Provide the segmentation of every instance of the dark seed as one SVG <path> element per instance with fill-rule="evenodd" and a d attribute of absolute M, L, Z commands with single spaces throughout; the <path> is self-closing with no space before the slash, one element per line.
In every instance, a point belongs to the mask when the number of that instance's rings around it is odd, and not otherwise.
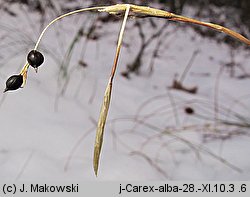
<path fill-rule="evenodd" d="M 10 77 L 9 77 L 7 81 L 6 82 L 6 87 L 4 91 L 5 92 L 9 91 L 10 90 L 14 90 L 18 89 L 22 86 L 23 82 L 23 76 L 21 75 L 14 75 Z"/>
<path fill-rule="evenodd" d="M 27 57 L 27 60 L 31 67 L 32 66 L 34 68 L 38 68 L 44 61 L 44 56 L 40 52 L 36 50 L 31 50 L 33 51 L 30 51 Z"/>
<path fill-rule="evenodd" d="M 186 113 L 192 115 L 190 114 L 194 114 L 194 112 L 193 108 L 190 107 L 186 107 L 185 110 Z"/>

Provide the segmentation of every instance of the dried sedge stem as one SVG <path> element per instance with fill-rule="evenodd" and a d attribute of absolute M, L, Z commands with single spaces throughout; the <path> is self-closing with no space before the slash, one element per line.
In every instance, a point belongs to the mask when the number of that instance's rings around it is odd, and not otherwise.
<path fill-rule="evenodd" d="M 85 8 L 73 11 L 62 15 L 58 17 L 53 20 L 44 28 L 39 37 L 34 48 L 34 50 L 38 50 L 37 49 L 40 43 L 42 38 L 49 27 L 53 24 L 59 20 L 71 15 L 87 11 L 94 11 L 102 9 L 106 7 L 107 6 L 102 6 L 98 7 L 95 7 Z M 21 74 L 24 76 L 24 82 L 22 86 L 23 87 L 25 85 L 27 77 L 27 73 L 29 66 L 28 62 L 26 60 L 26 62 L 20 73 Z"/>
<path fill-rule="evenodd" d="M 112 86 L 113 79 L 116 71 L 118 61 L 121 48 L 125 28 L 129 13 L 130 7 L 128 4 L 127 6 L 123 22 L 121 27 L 120 32 L 118 39 L 117 47 L 114 61 L 108 85 L 107 86 L 104 97 L 103 103 L 102 105 L 97 127 L 95 143 L 94 148 L 94 153 L 93 164 L 95 175 L 97 176 L 99 164 L 100 155 L 103 141 L 103 137 L 104 131 L 105 126 L 109 108 L 111 98 Z"/>
<path fill-rule="evenodd" d="M 115 57 L 111 73 L 110 78 L 111 83 L 112 83 L 116 70 L 118 61 L 121 48 L 122 44 L 123 37 L 126 24 L 127 21 L 130 8 L 130 7 L 128 4 L 126 11 L 123 22 L 121 27 L 119 36 L 117 46 Z"/>
<path fill-rule="evenodd" d="M 42 38 L 47 29 L 54 23 L 59 20 L 68 16 L 79 13 L 87 11 L 93 11 L 105 8 L 107 6 L 103 6 L 99 7 L 95 7 L 85 8 L 73 11 L 62 15 L 51 21 L 44 29 L 40 35 L 36 44 L 34 48 L 35 51 L 38 47 L 38 45 L 39 45 Z"/>
<path fill-rule="evenodd" d="M 180 77 L 179 82 L 181 84 L 182 84 L 187 74 L 191 68 L 195 59 L 197 56 L 199 52 L 199 50 L 195 50 L 192 55 L 188 63 Z"/>

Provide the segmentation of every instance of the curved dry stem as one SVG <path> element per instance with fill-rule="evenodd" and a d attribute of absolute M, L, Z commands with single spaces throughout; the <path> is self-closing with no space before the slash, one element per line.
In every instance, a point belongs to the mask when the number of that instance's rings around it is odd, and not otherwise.
<path fill-rule="evenodd" d="M 34 49 L 35 50 L 37 49 L 40 43 L 42 38 L 46 31 L 52 24 L 61 19 L 71 15 L 87 11 L 94 11 L 102 9 L 108 6 L 101 6 L 99 7 L 95 7 L 85 8 L 73 11 L 62 15 L 56 18 L 49 23 L 44 29 L 41 33 L 35 46 Z"/>

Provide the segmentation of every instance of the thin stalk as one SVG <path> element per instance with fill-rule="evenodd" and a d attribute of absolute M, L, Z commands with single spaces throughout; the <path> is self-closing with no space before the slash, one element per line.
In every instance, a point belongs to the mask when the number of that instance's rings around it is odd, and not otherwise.
<path fill-rule="evenodd" d="M 122 44 L 123 37 L 125 28 L 129 13 L 130 7 L 129 5 L 128 5 L 126 10 L 124 18 L 120 32 L 118 40 L 116 52 L 114 61 L 110 77 L 111 78 L 110 82 L 112 83 L 116 70 L 118 61 L 121 48 Z"/>
<path fill-rule="evenodd" d="M 188 63 L 188 64 L 185 68 L 179 80 L 180 84 L 182 84 L 187 74 L 191 68 L 195 59 L 199 52 L 199 50 L 195 50 L 197 51 L 194 51 L 191 58 Z"/>
<path fill-rule="evenodd" d="M 52 24 L 61 19 L 71 15 L 87 11 L 92 11 L 102 9 L 108 7 L 106 6 L 102 6 L 100 7 L 95 7 L 85 8 L 73 11 L 62 15 L 56 18 L 49 23 L 44 29 L 41 33 L 35 46 L 34 49 L 35 51 L 38 47 L 38 45 L 39 45 L 42 38 L 46 31 Z"/>

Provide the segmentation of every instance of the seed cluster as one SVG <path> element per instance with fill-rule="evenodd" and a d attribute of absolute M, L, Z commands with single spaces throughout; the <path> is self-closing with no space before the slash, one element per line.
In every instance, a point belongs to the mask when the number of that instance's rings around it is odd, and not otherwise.
<path fill-rule="evenodd" d="M 5 92 L 19 89 L 22 85 L 24 81 L 24 74 L 20 73 L 22 74 L 16 75 L 14 75 L 8 78 L 6 82 L 6 87 L 4 91 Z M 38 67 L 41 66 L 44 61 L 44 57 L 41 52 L 40 52 L 36 50 L 31 50 L 33 51 L 30 51 L 27 57 L 28 64 L 32 67 L 37 71 Z"/>

